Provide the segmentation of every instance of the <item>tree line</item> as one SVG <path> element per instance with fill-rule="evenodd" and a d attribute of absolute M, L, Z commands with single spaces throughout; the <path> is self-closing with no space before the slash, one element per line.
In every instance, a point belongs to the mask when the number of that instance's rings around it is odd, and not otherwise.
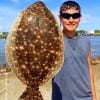
<path fill-rule="evenodd" d="M 8 32 L 0 32 L 0 38 L 7 38 Z"/>
<path fill-rule="evenodd" d="M 85 30 L 77 30 L 77 32 L 78 34 L 87 35 L 89 32 Z M 0 32 L 0 38 L 7 38 L 8 32 Z M 96 29 L 95 31 L 94 29 L 94 34 L 96 35 L 100 35 L 100 30 Z"/>

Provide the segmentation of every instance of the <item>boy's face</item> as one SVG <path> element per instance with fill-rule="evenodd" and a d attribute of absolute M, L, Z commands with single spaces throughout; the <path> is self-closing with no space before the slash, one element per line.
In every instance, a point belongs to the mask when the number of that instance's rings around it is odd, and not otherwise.
<path fill-rule="evenodd" d="M 62 15 L 58 16 L 60 17 L 60 20 L 63 26 L 63 30 L 64 29 L 69 32 L 75 32 L 75 31 L 79 24 L 81 18 L 82 17 L 78 15 L 80 15 L 79 10 L 74 9 L 76 8 L 70 8 L 72 9 L 68 9 L 64 11 L 62 11 Z M 70 15 L 71 13 L 72 15 L 73 16 Z"/>

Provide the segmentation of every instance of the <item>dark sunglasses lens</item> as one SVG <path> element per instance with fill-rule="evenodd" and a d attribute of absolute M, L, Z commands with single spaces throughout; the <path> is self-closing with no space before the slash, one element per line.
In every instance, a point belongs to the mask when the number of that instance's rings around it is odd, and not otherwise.
<path fill-rule="evenodd" d="M 62 13 L 61 16 L 66 19 L 69 19 L 71 17 L 74 19 L 76 19 L 80 17 L 82 15 L 79 13 L 70 14 L 66 13 Z"/>
<path fill-rule="evenodd" d="M 69 19 L 71 17 L 70 14 L 64 13 L 63 13 L 60 15 L 64 18 Z"/>
<path fill-rule="evenodd" d="M 80 13 L 76 13 L 72 15 L 72 18 L 76 19 L 80 17 L 81 16 Z"/>

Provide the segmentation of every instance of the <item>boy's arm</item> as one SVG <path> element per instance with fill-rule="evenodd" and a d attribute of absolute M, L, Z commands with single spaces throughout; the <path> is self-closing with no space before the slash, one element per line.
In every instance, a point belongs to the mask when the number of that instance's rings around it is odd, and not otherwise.
<path fill-rule="evenodd" d="M 90 74 L 91 86 L 93 98 L 93 100 L 97 100 L 95 87 L 94 76 L 92 65 L 91 62 L 92 64 L 92 59 L 91 52 L 90 50 L 88 57 L 88 62 Z"/>

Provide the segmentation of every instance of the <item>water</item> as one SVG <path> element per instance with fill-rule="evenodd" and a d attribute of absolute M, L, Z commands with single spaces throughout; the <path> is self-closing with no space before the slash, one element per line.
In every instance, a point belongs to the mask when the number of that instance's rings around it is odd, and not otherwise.
<path fill-rule="evenodd" d="M 90 42 L 91 40 L 92 52 L 92 56 L 95 57 L 99 56 L 100 58 L 100 36 L 89 36 Z M 5 45 L 6 39 L 0 39 L 0 66 L 6 64 L 5 50 Z"/>
<path fill-rule="evenodd" d="M 6 63 L 5 50 L 5 45 L 6 39 L 0 39 L 0 66 L 5 65 L 3 64 L 7 64 Z"/>
<path fill-rule="evenodd" d="M 99 56 L 100 58 L 100 36 L 89 36 L 90 42 L 91 40 L 92 53 L 93 57 L 95 57 Z"/>

